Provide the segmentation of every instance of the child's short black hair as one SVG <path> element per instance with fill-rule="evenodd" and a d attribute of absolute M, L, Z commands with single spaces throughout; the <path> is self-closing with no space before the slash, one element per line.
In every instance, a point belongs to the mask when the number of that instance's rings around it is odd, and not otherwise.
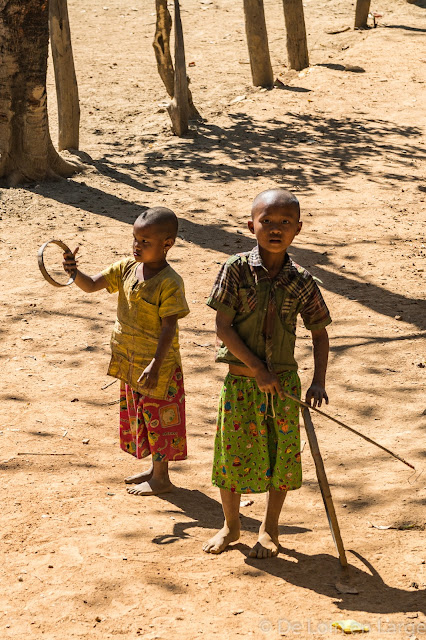
<path fill-rule="evenodd" d="M 162 232 L 163 230 L 166 237 L 175 239 L 178 232 L 178 221 L 177 217 L 173 211 L 165 207 L 154 207 L 146 210 L 141 214 L 139 216 L 135 222 L 145 225 L 154 225 L 160 227 Z"/>
<path fill-rule="evenodd" d="M 278 188 L 266 190 L 257 195 L 254 200 L 252 206 L 252 218 L 259 205 L 269 205 L 273 204 L 287 206 L 293 206 L 297 213 L 300 219 L 300 205 L 296 196 L 289 191 Z"/>

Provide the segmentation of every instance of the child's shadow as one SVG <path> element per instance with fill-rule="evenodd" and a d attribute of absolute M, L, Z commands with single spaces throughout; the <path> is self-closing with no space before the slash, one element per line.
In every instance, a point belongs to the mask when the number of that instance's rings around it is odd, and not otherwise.
<path fill-rule="evenodd" d="M 223 514 L 221 506 L 219 502 L 211 498 L 198 490 L 191 490 L 179 487 L 176 491 L 166 494 L 159 495 L 158 498 L 162 499 L 176 506 L 182 514 L 192 519 L 192 522 L 176 522 L 173 528 L 173 533 L 156 536 L 151 542 L 161 545 L 173 543 L 179 540 L 191 537 L 187 530 L 191 528 L 201 527 L 207 529 L 220 529 L 223 525 Z M 260 525 L 260 521 L 242 513 L 240 517 L 241 525 L 242 530 L 251 531 L 258 531 Z M 280 526 L 280 534 L 290 535 L 310 531 L 310 529 L 292 526 Z M 244 545 L 235 545 L 228 550 L 235 549 L 236 546 L 242 549 Z M 175 514 L 180 512 L 173 509 L 166 512 Z"/>
<path fill-rule="evenodd" d="M 352 564 L 348 565 L 351 585 L 355 585 L 359 591 L 359 595 L 341 594 L 336 590 L 335 583 L 344 580 L 337 555 L 323 554 L 308 555 L 285 547 L 280 547 L 280 555 L 274 558 L 259 560 L 248 557 L 249 546 L 239 543 L 228 547 L 227 552 L 237 551 L 246 556 L 245 564 L 283 580 L 283 586 L 288 583 L 301 588 L 308 589 L 332 599 L 339 609 L 385 614 L 414 611 L 426 613 L 426 589 L 418 589 L 411 591 L 387 586 L 375 568 L 357 552 L 351 551 L 365 566 L 368 571 L 360 569 Z M 176 522 L 173 528 L 173 533 L 156 536 L 152 542 L 161 545 L 168 544 L 192 537 L 187 530 L 192 528 L 219 529 L 223 526 L 223 513 L 220 503 L 199 491 L 180 488 L 173 493 L 157 496 L 178 508 L 167 510 L 172 514 L 181 513 L 191 519 L 191 522 Z M 241 526 L 243 530 L 258 531 L 260 520 L 241 514 Z M 280 535 L 289 535 L 311 531 L 307 528 L 291 526 L 280 526 Z"/>
<path fill-rule="evenodd" d="M 338 558 L 328 554 L 307 555 L 292 549 L 281 547 L 279 556 L 274 558 L 258 560 L 247 557 L 244 562 L 250 566 L 264 571 L 283 580 L 283 586 L 287 583 L 310 590 L 333 599 L 335 604 L 339 609 L 384 614 L 407 612 L 412 611 L 426 613 L 426 589 L 418 589 L 412 591 L 391 587 L 386 584 L 372 564 L 356 551 L 349 551 L 354 555 L 364 564 L 368 571 L 357 568 L 353 564 L 349 564 L 350 584 L 358 589 L 360 595 L 345 594 L 339 593 L 335 587 L 336 582 L 344 582 L 344 574 L 340 567 Z"/>

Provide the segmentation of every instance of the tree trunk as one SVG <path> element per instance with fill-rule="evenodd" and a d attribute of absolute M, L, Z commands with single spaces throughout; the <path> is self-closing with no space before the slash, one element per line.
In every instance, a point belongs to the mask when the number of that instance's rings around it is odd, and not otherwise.
<path fill-rule="evenodd" d="M 154 38 L 153 46 L 155 53 L 157 64 L 159 74 L 165 86 L 167 92 L 171 99 L 174 95 L 174 71 L 170 48 L 170 35 L 172 24 L 172 19 L 167 6 L 167 0 L 156 0 L 156 11 L 157 15 L 156 24 L 156 30 Z"/>
<path fill-rule="evenodd" d="M 355 29 L 366 29 L 368 26 L 367 22 L 368 20 L 368 16 L 370 9 L 370 0 L 357 0 L 356 6 L 355 19 Z"/>
<path fill-rule="evenodd" d="M 306 32 L 302 0 L 283 0 L 284 13 L 287 37 L 287 47 L 289 67 L 299 71 L 309 66 L 309 60 L 307 44 Z"/>
<path fill-rule="evenodd" d="M 253 86 L 271 87 L 273 84 L 273 74 L 270 57 L 264 11 L 263 0 L 244 0 L 244 8 L 246 33 L 251 69 Z"/>
<path fill-rule="evenodd" d="M 72 49 L 70 28 L 68 15 L 67 0 L 50 0 L 49 5 L 50 32 L 52 53 L 55 75 L 57 97 L 59 129 L 58 144 L 59 150 L 79 148 L 79 133 L 80 111 L 77 81 L 75 72 Z"/>
<path fill-rule="evenodd" d="M 174 70 L 170 48 L 170 34 L 172 26 L 172 19 L 167 4 L 167 0 L 156 0 L 156 30 L 153 43 L 157 64 L 159 74 L 164 84 L 169 97 L 173 98 L 175 94 L 175 86 Z M 200 114 L 193 103 L 192 95 L 189 86 L 189 78 L 187 78 L 187 88 L 189 108 L 189 118 L 194 119 L 199 118 Z"/>
<path fill-rule="evenodd" d="M 46 90 L 46 77 L 48 46 L 48 5 L 38 0 L 0 0 L 0 178 L 6 179 L 11 186 L 23 181 L 43 180 L 48 178 L 71 175 L 80 169 L 81 165 L 70 163 L 61 158 L 52 145 L 48 125 Z"/>
<path fill-rule="evenodd" d="M 176 135 L 181 136 L 185 134 L 188 130 L 189 114 L 188 91 L 188 85 L 186 73 L 186 67 L 183 34 L 180 12 L 179 0 L 174 0 L 175 14 L 175 62 L 174 85 L 174 96 L 168 108 L 168 110 L 172 123 L 173 130 Z"/>

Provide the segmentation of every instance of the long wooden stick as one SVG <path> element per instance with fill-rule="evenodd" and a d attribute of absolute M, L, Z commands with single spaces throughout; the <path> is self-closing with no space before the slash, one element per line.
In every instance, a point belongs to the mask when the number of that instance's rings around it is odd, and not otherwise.
<path fill-rule="evenodd" d="M 325 417 L 359 436 L 368 442 L 378 447 L 384 451 L 400 461 L 409 467 L 415 470 L 415 467 L 404 459 L 390 450 L 365 435 L 326 413 L 316 408 L 311 406 L 307 403 L 299 399 L 295 396 L 286 392 L 287 391 L 282 390 L 284 396 L 296 402 L 305 408 L 313 410 Z"/>
<path fill-rule="evenodd" d="M 330 528 L 336 548 L 338 552 L 341 565 L 343 568 L 347 568 L 347 559 L 333 503 L 329 485 L 315 432 L 310 413 L 308 408 L 304 408 L 302 412 L 307 436 L 315 465 L 317 477 L 320 488 Z"/>
<path fill-rule="evenodd" d="M 18 452 L 17 456 L 32 455 L 40 455 L 59 456 L 66 456 L 75 455 L 72 453 L 61 453 L 41 452 Z"/>

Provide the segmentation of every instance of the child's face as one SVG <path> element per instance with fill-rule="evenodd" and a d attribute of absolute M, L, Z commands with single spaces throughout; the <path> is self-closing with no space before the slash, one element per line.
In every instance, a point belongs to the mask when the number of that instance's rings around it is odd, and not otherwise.
<path fill-rule="evenodd" d="M 297 209 L 294 205 L 290 205 L 276 204 L 272 203 L 267 205 L 261 205 L 253 212 L 253 219 L 248 221 L 248 226 L 251 232 L 255 234 L 259 246 L 264 250 L 274 254 L 284 253 L 293 241 L 295 236 L 300 232 L 302 226 Z"/>
<path fill-rule="evenodd" d="M 133 254 L 136 261 L 146 264 L 153 263 L 160 263 L 164 261 L 168 250 L 173 244 L 174 240 L 170 238 L 165 238 L 164 233 L 158 225 L 152 224 L 144 224 L 140 222 L 135 222 L 133 229 Z"/>

